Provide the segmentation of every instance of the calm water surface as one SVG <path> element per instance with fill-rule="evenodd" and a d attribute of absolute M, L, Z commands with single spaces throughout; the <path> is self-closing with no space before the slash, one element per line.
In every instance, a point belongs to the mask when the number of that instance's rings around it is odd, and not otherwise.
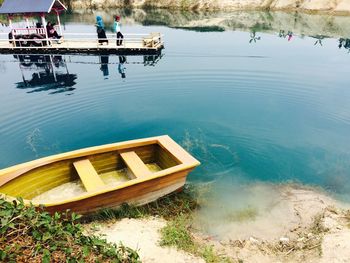
<path fill-rule="evenodd" d="M 40 58 L 32 57 L 32 61 L 25 58 L 21 65 L 18 59 L 11 55 L 0 55 L 0 168 L 46 156 L 85 147 L 144 137 L 168 134 L 185 147 L 203 163 L 189 177 L 190 182 L 230 182 L 226 187 L 257 181 L 270 182 L 282 182 L 293 181 L 320 186 L 334 193 L 344 194 L 350 191 L 350 50 L 339 46 L 339 37 L 323 37 L 323 32 L 309 36 L 294 33 L 290 40 L 278 31 L 268 32 L 237 30 L 226 30 L 222 32 L 201 32 L 154 25 L 149 26 L 136 23 L 125 23 L 124 33 L 161 32 L 165 35 L 166 48 L 159 57 L 127 56 L 124 64 L 126 77 L 122 78 L 120 72 L 120 57 L 80 56 L 71 55 L 47 57 L 48 64 L 43 63 Z M 65 27 L 66 32 L 96 32 L 91 23 L 95 17 L 91 14 L 74 21 L 67 20 Z M 0 31 L 7 32 L 3 26 Z"/>

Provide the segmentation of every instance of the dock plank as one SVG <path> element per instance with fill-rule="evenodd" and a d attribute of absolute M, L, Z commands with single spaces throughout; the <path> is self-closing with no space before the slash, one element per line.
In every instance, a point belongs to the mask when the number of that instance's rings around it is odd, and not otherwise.
<path fill-rule="evenodd" d="M 0 53 L 57 53 L 61 54 L 70 53 L 97 53 L 120 54 L 153 54 L 161 51 L 164 47 L 160 34 L 154 35 L 156 33 L 152 33 L 146 38 L 151 40 L 152 45 L 144 42 L 144 38 L 134 39 L 130 39 L 124 38 L 122 46 L 116 46 L 116 39 L 109 39 L 108 44 L 99 44 L 97 39 L 71 38 L 66 38 L 58 44 L 55 40 L 51 40 L 51 45 L 47 46 L 29 46 L 15 47 L 6 39 L 0 39 Z"/>

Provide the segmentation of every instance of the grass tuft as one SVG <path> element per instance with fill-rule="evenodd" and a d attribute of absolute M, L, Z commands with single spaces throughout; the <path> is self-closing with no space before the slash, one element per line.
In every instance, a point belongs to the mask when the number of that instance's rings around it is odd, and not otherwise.
<path fill-rule="evenodd" d="M 183 191 L 179 192 L 166 196 L 146 205 L 137 207 L 126 204 L 117 209 L 104 209 L 97 213 L 83 218 L 84 222 L 99 221 L 103 221 L 116 219 L 129 218 L 142 218 L 152 216 L 162 217 L 167 220 L 169 220 L 181 214 L 188 214 L 195 210 L 195 209 L 199 207 L 197 200 L 197 194 L 195 188 L 191 185 L 185 185 Z"/>
<path fill-rule="evenodd" d="M 189 253 L 204 258 L 205 262 L 212 263 L 217 263 L 232 262 L 229 258 L 222 256 L 218 255 L 213 246 L 208 245 L 204 245 L 196 241 L 193 237 L 191 233 L 191 227 L 190 223 L 192 218 L 192 213 L 182 214 L 175 216 L 170 219 L 165 227 L 161 229 L 161 239 L 159 243 L 162 246 L 170 246 L 185 251 Z"/>
<path fill-rule="evenodd" d="M 224 256 L 221 256 L 217 254 L 213 246 L 208 246 L 208 245 L 201 249 L 201 255 L 204 260 L 208 263 L 231 263 L 232 261 L 232 260 Z"/>
<path fill-rule="evenodd" d="M 348 211 L 345 211 L 344 217 L 347 223 L 346 225 L 349 229 L 350 227 L 350 210 L 346 210 Z"/>
<path fill-rule="evenodd" d="M 197 256 L 201 257 L 208 263 L 222 263 L 226 262 L 229 263 L 232 261 L 228 258 L 223 256 L 218 255 L 213 246 L 203 245 L 195 241 L 192 235 L 190 230 L 190 226 L 191 216 L 189 215 L 181 214 L 171 220 L 167 222 L 167 224 L 161 231 L 161 235 L 160 246 L 171 246 Z"/>
<path fill-rule="evenodd" d="M 190 230 L 191 230 L 190 223 L 192 218 L 192 214 L 199 206 L 198 200 L 202 191 L 206 191 L 206 189 L 201 189 L 192 185 L 186 184 L 183 191 L 172 194 L 159 199 L 156 201 L 146 205 L 137 207 L 125 204 L 118 209 L 106 209 L 88 217 L 83 218 L 84 222 L 114 220 L 118 220 L 124 218 L 143 218 L 151 216 L 161 217 L 167 220 L 167 224 L 161 231 L 161 235 L 160 246 L 172 246 L 192 254 L 203 258 L 206 262 L 213 263 L 232 262 L 228 258 L 218 255 L 215 251 L 214 247 L 200 244 L 194 240 Z M 252 216 L 253 212 L 245 211 L 244 213 L 249 215 L 250 219 Z M 238 217 L 245 217 L 241 215 Z"/>
<path fill-rule="evenodd" d="M 160 243 L 161 246 L 173 246 L 179 249 L 184 250 L 189 252 L 193 252 L 195 250 L 194 246 L 194 242 L 187 225 L 188 221 L 187 217 L 183 215 L 177 217 L 173 220 L 169 221 L 167 225 L 161 230 L 161 235 L 162 237 Z"/>
<path fill-rule="evenodd" d="M 315 235 L 319 235 L 323 233 L 328 231 L 329 230 L 325 228 L 323 224 L 324 217 L 324 213 L 319 213 L 321 214 L 317 214 L 313 219 L 312 225 L 311 225 L 310 229 L 311 233 Z"/>

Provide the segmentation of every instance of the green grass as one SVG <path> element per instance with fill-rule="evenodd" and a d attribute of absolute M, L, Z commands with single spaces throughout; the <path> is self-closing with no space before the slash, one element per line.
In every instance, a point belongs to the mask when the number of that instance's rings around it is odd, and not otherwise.
<path fill-rule="evenodd" d="M 161 246 L 173 246 L 179 249 L 184 250 L 191 253 L 195 252 L 195 244 L 193 240 L 190 232 L 187 225 L 188 223 L 188 218 L 184 215 L 180 215 L 167 223 L 167 224 L 161 231 L 161 235 L 162 237 L 160 243 Z"/>
<path fill-rule="evenodd" d="M 95 214 L 83 218 L 84 222 L 97 221 L 103 221 L 115 219 L 130 218 L 142 218 L 152 216 L 157 216 L 165 218 L 163 219 L 169 220 L 176 217 L 180 214 L 189 214 L 193 211 L 199 206 L 197 200 L 197 194 L 195 188 L 191 185 L 186 185 L 183 191 L 166 196 L 156 201 L 146 205 L 137 207 L 124 204 L 118 209 L 104 209 Z"/>
<path fill-rule="evenodd" d="M 208 263 L 231 263 L 232 261 L 232 260 L 224 256 L 219 256 L 213 247 L 214 246 L 208 246 L 208 245 L 201 249 L 201 255 L 204 260 Z"/>
<path fill-rule="evenodd" d="M 137 252 L 120 244 L 119 246 L 108 242 L 100 236 L 90 235 L 88 236 L 83 234 L 83 227 L 78 221 L 81 216 L 74 213 L 56 213 L 52 215 L 39 209 L 39 211 L 33 206 L 26 206 L 21 198 L 10 203 L 0 198 L 0 262 L 40 262 L 44 263 L 55 262 L 136 262 L 140 262 Z"/>
<path fill-rule="evenodd" d="M 199 207 L 198 200 L 203 189 L 187 184 L 182 192 L 175 193 L 162 198 L 152 203 L 143 206 L 137 207 L 127 205 L 123 205 L 120 209 L 114 210 L 111 209 L 103 210 L 96 214 L 83 218 L 84 222 L 97 221 L 102 221 L 126 218 L 143 218 L 151 216 L 161 217 L 167 220 L 167 224 L 161 231 L 161 235 L 160 246 L 172 246 L 189 253 L 203 258 L 207 262 L 212 263 L 227 262 L 231 262 L 229 259 L 218 255 L 212 246 L 202 245 L 195 241 L 191 233 L 190 223 L 192 218 L 192 213 Z"/>
<path fill-rule="evenodd" d="M 189 253 L 203 258 L 206 262 L 211 263 L 232 262 L 229 258 L 222 256 L 218 255 L 213 246 L 201 244 L 195 241 L 191 233 L 190 228 L 191 216 L 187 214 L 181 214 L 169 221 L 165 227 L 161 231 L 161 235 L 160 246 L 171 246 Z"/>
<path fill-rule="evenodd" d="M 199 207 L 198 200 L 200 198 L 200 194 L 204 189 L 187 184 L 182 192 L 175 193 L 162 198 L 152 203 L 138 207 L 124 205 L 120 208 L 115 210 L 109 209 L 103 210 L 93 215 L 82 218 L 86 222 L 97 221 L 116 220 L 124 218 L 143 218 L 151 216 L 161 217 L 167 220 L 167 224 L 161 231 L 161 235 L 160 246 L 171 246 L 197 256 L 201 257 L 207 262 L 211 263 L 232 262 L 228 258 L 218 255 L 212 246 L 200 244 L 195 241 L 191 233 L 190 225 L 193 212 Z M 253 212 L 246 211 L 242 214 L 247 214 L 252 217 Z"/>

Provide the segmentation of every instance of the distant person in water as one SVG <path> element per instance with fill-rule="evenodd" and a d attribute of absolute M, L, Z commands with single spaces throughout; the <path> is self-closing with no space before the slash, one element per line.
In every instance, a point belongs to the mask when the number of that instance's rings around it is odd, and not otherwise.
<path fill-rule="evenodd" d="M 46 26 L 46 30 L 47 30 L 48 37 L 53 38 L 60 39 L 61 37 L 61 35 L 60 37 L 54 27 L 55 24 L 52 24 L 49 20 Z"/>
<path fill-rule="evenodd" d="M 126 61 L 126 57 L 124 56 L 119 56 L 118 72 L 121 74 L 121 78 L 126 78 L 126 74 L 125 73 L 126 68 L 124 64 Z"/>
<path fill-rule="evenodd" d="M 96 16 L 96 24 L 95 24 L 97 29 L 98 41 L 101 46 L 103 43 L 107 43 L 108 45 L 108 41 L 106 36 L 104 24 L 101 16 Z"/>
<path fill-rule="evenodd" d="M 116 32 L 117 41 L 116 42 L 117 46 L 121 46 L 123 41 L 123 37 L 124 39 L 122 32 L 121 34 L 121 29 L 120 16 L 116 16 L 115 18 L 113 30 L 115 31 L 113 32 Z"/>

